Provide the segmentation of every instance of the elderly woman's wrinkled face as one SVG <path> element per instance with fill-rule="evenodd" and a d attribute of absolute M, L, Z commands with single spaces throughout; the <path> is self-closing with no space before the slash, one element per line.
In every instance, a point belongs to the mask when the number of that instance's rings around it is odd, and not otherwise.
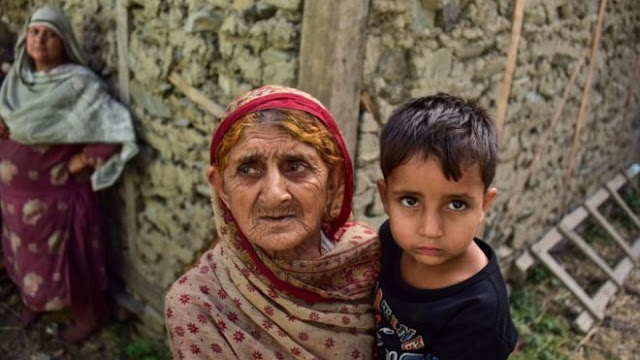
<path fill-rule="evenodd" d="M 255 125 L 244 130 L 239 142 L 229 152 L 227 166 L 221 173 L 211 167 L 209 178 L 223 201 L 231 211 L 240 229 L 252 243 L 258 246 L 273 258 L 290 259 L 312 259 L 320 256 L 320 242 L 321 224 L 337 186 L 337 176 L 329 175 L 329 169 L 323 161 L 315 148 L 297 140 L 277 124 L 268 123 Z"/>
<path fill-rule="evenodd" d="M 26 52 L 34 62 L 37 71 L 48 71 L 64 62 L 66 54 L 63 40 L 58 36 L 54 30 L 44 25 L 30 25 L 27 31 L 26 46 Z"/>

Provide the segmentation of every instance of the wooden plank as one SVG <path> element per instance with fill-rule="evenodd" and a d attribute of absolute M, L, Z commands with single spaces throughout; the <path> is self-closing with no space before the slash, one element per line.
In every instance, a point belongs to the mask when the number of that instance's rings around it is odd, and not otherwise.
<path fill-rule="evenodd" d="M 611 299 L 615 294 L 616 286 L 610 281 L 608 281 L 599 288 L 593 298 L 594 304 L 599 308 L 605 309 L 606 306 Z M 618 280 L 618 282 L 623 283 L 628 275 L 634 267 L 634 264 L 627 258 L 622 259 L 614 269 L 615 276 Z M 579 329 L 586 333 L 590 329 L 594 322 L 594 319 L 588 311 L 583 311 L 577 318 L 575 322 Z M 640 237 L 635 240 L 632 252 L 635 256 L 640 256 Z"/>
<path fill-rule="evenodd" d="M 568 228 L 572 229 L 576 227 L 590 215 L 584 207 L 580 206 L 567 215 L 561 220 L 560 224 Z"/>
<path fill-rule="evenodd" d="M 535 261 L 530 252 L 525 250 L 525 252 L 516 260 L 515 264 L 518 269 L 519 270 L 524 273 L 525 272 L 532 266 L 534 265 Z"/>
<path fill-rule="evenodd" d="M 607 0 L 600 0 L 600 3 L 596 28 L 592 39 L 590 53 L 587 76 L 583 92 L 578 116 L 576 120 L 573 140 L 569 156 L 569 163 L 566 175 L 567 181 L 571 175 L 572 175 L 579 145 L 580 134 L 583 126 L 584 120 L 587 110 L 587 106 L 589 102 L 589 95 L 594 72 L 597 59 L 597 55 L 600 42 L 600 38 L 607 2 Z"/>
<path fill-rule="evenodd" d="M 578 329 L 583 333 L 587 333 L 593 326 L 595 322 L 592 316 L 586 311 L 582 311 L 578 317 L 576 318 L 575 323 Z"/>
<path fill-rule="evenodd" d="M 116 37 L 118 57 L 118 82 L 119 100 L 126 105 L 130 105 L 130 91 L 129 84 L 130 78 L 129 73 L 128 58 L 129 54 L 128 49 L 128 13 L 126 7 L 127 0 L 117 0 L 116 7 Z"/>
<path fill-rule="evenodd" d="M 562 240 L 562 236 L 555 227 L 548 231 L 543 237 L 540 241 L 532 245 L 531 249 L 533 252 L 538 254 L 546 252 L 552 248 Z"/>
<path fill-rule="evenodd" d="M 619 190 L 619 188 L 623 186 L 627 181 L 623 175 L 619 174 L 614 177 L 614 178 L 610 180 L 605 183 L 605 187 L 609 187 L 615 191 Z"/>
<path fill-rule="evenodd" d="M 620 246 L 627 256 L 629 256 L 634 263 L 638 262 L 637 256 L 634 256 L 631 249 L 627 243 L 617 231 L 609 222 L 599 211 L 598 209 L 588 205 L 586 207 L 589 212 L 592 216 L 612 237 L 616 243 Z"/>
<path fill-rule="evenodd" d="M 613 197 L 619 206 L 623 209 L 630 219 L 634 222 L 636 226 L 640 228 L 640 219 L 633 213 L 632 209 L 631 209 L 620 195 L 617 190 L 612 187 L 609 186 L 609 184 L 606 184 L 607 189 Z"/>
<path fill-rule="evenodd" d="M 610 193 L 603 188 L 600 188 L 595 194 L 588 198 L 585 202 L 585 207 L 589 208 L 590 207 L 596 209 L 610 197 Z"/>
<path fill-rule="evenodd" d="M 224 116 L 225 108 L 220 105 L 214 102 L 201 92 L 191 86 L 181 77 L 176 73 L 172 72 L 167 79 L 190 99 L 200 106 L 203 109 L 212 115 L 218 118 L 222 118 Z"/>
<path fill-rule="evenodd" d="M 588 257 L 612 280 L 621 288 L 624 284 L 619 282 L 619 279 L 615 275 L 613 270 L 597 252 L 576 232 L 572 229 L 560 224 L 558 227 L 559 231 L 567 238 L 571 241 Z"/>
<path fill-rule="evenodd" d="M 339 125 L 350 153 L 354 157 L 356 152 L 361 84 L 369 4 L 368 0 L 325 0 L 321 1 L 305 1 L 302 28 L 298 83 L 298 87 L 318 98 L 332 113 Z"/>
<path fill-rule="evenodd" d="M 499 130 L 501 130 L 505 120 L 512 83 L 513 75 L 515 68 L 517 58 L 519 41 L 520 41 L 526 0 L 516 0 L 514 8 L 512 27 L 510 47 L 508 51 L 503 83 L 500 97 L 498 101 L 498 105 L 496 113 L 496 124 Z"/>
<path fill-rule="evenodd" d="M 599 320 L 604 319 L 604 312 L 597 307 L 587 293 L 582 288 L 566 271 L 548 252 L 534 253 L 534 254 L 549 270 L 553 272 L 556 277 L 565 285 L 570 292 L 574 294 L 583 305 L 593 316 Z"/>
<path fill-rule="evenodd" d="M 603 307 L 603 312 L 607 304 L 615 294 L 617 287 L 612 281 L 608 281 L 601 286 L 594 298 L 599 300 L 594 300 L 594 306 L 599 307 L 597 308 Z M 593 325 L 595 321 L 593 316 L 590 311 L 584 310 L 580 314 L 575 321 L 576 324 L 580 330 L 586 333 Z"/>

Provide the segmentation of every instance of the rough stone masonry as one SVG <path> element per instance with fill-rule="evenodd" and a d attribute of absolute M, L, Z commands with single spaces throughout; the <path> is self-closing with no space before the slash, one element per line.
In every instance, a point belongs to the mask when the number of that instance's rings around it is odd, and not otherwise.
<path fill-rule="evenodd" d="M 247 90 L 270 82 L 296 86 L 304 1 L 294 0 L 54 0 L 69 15 L 82 44 L 91 59 L 91 67 L 115 87 L 118 71 L 116 3 L 124 3 L 128 17 L 128 63 L 131 105 L 143 151 L 125 174 L 133 189 L 133 198 L 126 197 L 122 184 L 105 194 L 112 208 L 113 265 L 123 277 L 125 287 L 145 309 L 143 320 L 158 332 L 162 333 L 162 293 L 209 245 L 214 235 L 208 188 L 205 178 L 210 137 L 218 119 L 204 111 L 167 80 L 173 72 L 221 106 Z M 629 162 L 640 160 L 637 147 L 640 126 L 638 84 L 629 84 L 640 48 L 640 2 L 633 0 L 610 1 L 605 18 L 585 125 L 580 136 L 576 175 L 565 183 L 564 174 L 586 76 L 586 67 L 581 71 L 538 166 L 526 183 L 521 200 L 513 202 L 516 185 L 525 174 L 558 106 L 570 76 L 580 59 L 586 59 L 596 22 L 599 0 L 528 0 L 505 127 L 502 133 L 499 166 L 495 184 L 500 192 L 489 215 L 484 237 L 497 248 L 505 264 L 540 236 L 568 210 Z M 361 107 L 356 161 L 355 217 L 377 226 L 385 217 L 374 187 L 379 176 L 377 135 L 393 108 L 408 98 L 443 91 L 475 99 L 493 114 L 502 85 L 506 56 L 510 43 L 513 0 L 370 0 L 361 91 L 371 97 L 373 106 Z M 14 0 L 0 2 L 0 19 L 16 34 L 34 7 L 49 1 Z M 125 221 L 133 222 L 135 232 L 121 239 Z M 627 120 L 624 105 L 629 89 L 633 91 Z M 126 205 L 132 209 L 135 219 L 122 219 Z M 562 194 L 569 199 L 563 209 Z"/>

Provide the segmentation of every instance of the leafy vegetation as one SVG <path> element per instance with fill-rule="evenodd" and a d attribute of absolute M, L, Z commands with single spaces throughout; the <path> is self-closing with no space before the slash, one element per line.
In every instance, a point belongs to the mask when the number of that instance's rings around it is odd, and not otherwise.
<path fill-rule="evenodd" d="M 160 341 L 154 340 L 150 340 L 138 337 L 126 345 L 124 349 L 128 359 L 137 360 L 170 360 L 170 355 L 167 349 Z"/>
<path fill-rule="evenodd" d="M 519 350 L 509 359 L 520 360 L 559 360 L 568 359 L 572 349 L 579 340 L 574 336 L 567 336 L 571 331 L 570 318 L 563 316 L 562 311 L 549 295 L 549 289 L 557 288 L 559 282 L 545 267 L 537 266 L 532 271 L 529 281 L 521 286 L 514 287 L 511 294 L 511 303 L 513 319 L 518 329 L 520 341 Z"/>

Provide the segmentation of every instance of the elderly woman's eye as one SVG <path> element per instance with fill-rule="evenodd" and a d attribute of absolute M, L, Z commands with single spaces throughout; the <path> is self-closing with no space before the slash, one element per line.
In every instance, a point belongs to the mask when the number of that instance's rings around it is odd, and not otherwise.
<path fill-rule="evenodd" d="M 405 196 L 400 199 L 401 204 L 407 207 L 414 207 L 418 205 L 418 201 L 415 197 L 409 196 Z"/>
<path fill-rule="evenodd" d="M 457 211 L 461 211 L 465 209 L 466 209 L 466 203 L 462 202 L 464 201 L 457 200 L 453 200 L 455 201 L 450 202 L 448 206 L 450 210 Z"/>
<path fill-rule="evenodd" d="M 297 173 L 301 173 L 306 171 L 309 169 L 309 165 L 307 163 L 300 161 L 294 161 L 296 162 L 291 162 L 287 164 L 287 170 L 290 172 Z"/>
<path fill-rule="evenodd" d="M 241 175 L 254 175 L 258 173 L 258 171 L 257 166 L 253 163 L 244 163 L 246 164 L 242 164 L 237 167 L 237 173 Z"/>

